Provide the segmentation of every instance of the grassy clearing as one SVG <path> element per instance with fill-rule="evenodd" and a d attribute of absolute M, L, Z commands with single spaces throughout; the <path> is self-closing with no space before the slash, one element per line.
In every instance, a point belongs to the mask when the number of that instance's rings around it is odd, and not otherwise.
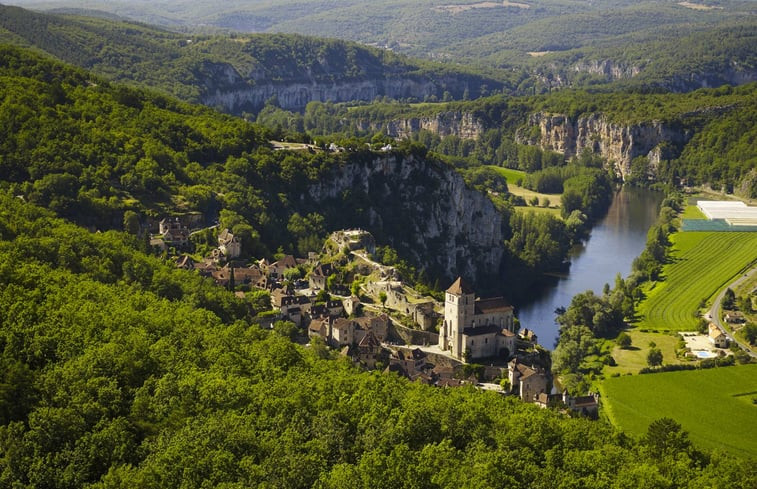
<path fill-rule="evenodd" d="M 554 215 L 560 218 L 561 194 L 545 194 L 533 191 L 517 185 L 516 182 L 524 178 L 527 172 L 502 167 L 494 165 L 488 165 L 489 168 L 494 170 L 506 178 L 509 192 L 514 195 L 522 197 L 528 202 L 534 197 L 537 197 L 541 203 L 545 199 L 549 200 L 549 208 L 539 207 L 515 207 L 520 211 L 525 211 L 549 213 Z"/>
<path fill-rule="evenodd" d="M 684 219 L 706 219 L 706 217 L 696 205 L 688 205 L 684 210 L 681 216 Z"/>
<path fill-rule="evenodd" d="M 612 351 L 612 357 L 616 360 L 617 366 L 605 366 L 603 374 L 608 377 L 615 373 L 622 375 L 629 373 L 636 374 L 644 367 L 648 367 L 646 358 L 650 348 L 649 345 L 653 341 L 663 354 L 663 364 L 677 364 L 682 363 L 676 357 L 675 352 L 679 338 L 677 335 L 642 332 L 638 330 L 631 330 L 627 332 L 632 337 L 632 346 L 628 349 L 622 349 L 616 346 Z"/>
<path fill-rule="evenodd" d="M 514 208 L 516 212 L 537 213 L 550 214 L 558 218 L 561 218 L 561 212 L 559 208 L 553 207 L 546 208 L 542 207 L 522 206 L 518 206 Z"/>
<path fill-rule="evenodd" d="M 638 310 L 641 319 L 637 324 L 639 329 L 666 331 L 683 331 L 696 329 L 700 302 L 708 299 L 723 287 L 745 267 L 757 259 L 757 233 L 715 232 L 680 232 L 670 236 L 673 243 L 671 256 L 673 261 L 663 267 L 663 281 L 654 283 L 644 290 L 647 297 L 640 303 Z"/>
<path fill-rule="evenodd" d="M 639 436 L 645 433 L 650 422 L 661 417 L 670 417 L 679 422 L 698 446 L 711 449 L 721 449 L 738 456 L 757 456 L 757 405 L 752 403 L 752 398 L 757 397 L 757 364 L 716 368 L 705 370 L 686 371 L 616 377 L 605 380 L 601 386 L 602 401 L 605 411 L 612 423 L 626 432 Z"/>
<path fill-rule="evenodd" d="M 518 170 L 506 168 L 500 166 L 492 165 L 487 165 L 487 167 L 494 170 L 507 179 L 508 186 L 517 186 L 516 182 L 519 180 L 524 179 L 526 175 L 526 172 Z"/>
<path fill-rule="evenodd" d="M 527 202 L 537 196 L 540 202 L 544 199 L 548 199 L 550 203 L 550 207 L 559 207 L 561 204 L 561 195 L 557 194 L 545 194 L 533 191 L 525 188 L 512 185 L 508 183 L 508 189 L 511 194 L 523 197 Z"/>

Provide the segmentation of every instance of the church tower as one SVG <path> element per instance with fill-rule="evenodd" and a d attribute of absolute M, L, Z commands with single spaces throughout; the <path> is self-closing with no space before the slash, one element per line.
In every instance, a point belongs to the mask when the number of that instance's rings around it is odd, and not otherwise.
<path fill-rule="evenodd" d="M 445 299 L 444 322 L 440 331 L 439 340 L 440 349 L 445 350 L 451 350 L 453 357 L 462 358 L 464 349 L 462 335 L 463 329 L 470 326 L 473 319 L 475 308 L 475 293 L 472 287 L 459 276 L 458 279 L 445 291 Z"/>

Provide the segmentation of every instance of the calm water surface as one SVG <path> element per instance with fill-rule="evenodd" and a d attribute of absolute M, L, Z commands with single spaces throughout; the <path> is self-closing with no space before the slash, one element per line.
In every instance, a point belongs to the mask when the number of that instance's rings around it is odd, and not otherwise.
<path fill-rule="evenodd" d="M 565 276 L 544 278 L 546 282 L 533 290 L 532 301 L 519 304 L 518 313 L 522 327 L 534 330 L 541 345 L 550 349 L 554 347 L 558 334 L 554 311 L 559 307 L 567 307 L 575 294 L 591 289 L 600 295 L 605 282 L 613 286 L 617 272 L 624 277 L 630 275 L 632 262 L 644 249 L 648 230 L 657 218 L 659 204 L 663 197 L 662 193 L 633 188 L 623 188 L 615 196 L 606 216 L 592 229 L 590 237 L 584 245 L 579 246 L 572 252 L 569 272 Z"/>

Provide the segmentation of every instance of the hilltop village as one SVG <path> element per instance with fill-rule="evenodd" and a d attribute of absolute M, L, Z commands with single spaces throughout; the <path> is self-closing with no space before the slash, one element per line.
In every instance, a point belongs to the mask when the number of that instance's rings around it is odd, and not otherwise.
<path fill-rule="evenodd" d="M 215 281 L 216 285 L 233 290 L 241 300 L 251 295 L 269 298 L 270 308 L 257 314 L 254 320 L 264 327 L 284 329 L 294 339 L 313 347 L 330 348 L 364 369 L 391 372 L 425 384 L 446 387 L 472 385 L 514 396 L 543 407 L 558 406 L 589 416 L 597 416 L 598 398 L 593 395 L 574 398 L 553 388 L 549 353 L 539 345 L 533 331 L 520 327 L 512 306 L 503 297 L 477 298 L 475 288 L 460 276 L 443 292 L 443 301 L 418 292 L 405 282 L 396 268 L 376 261 L 377 248 L 372 234 L 358 228 L 331 233 L 320 252 L 309 252 L 307 258 L 281 254 L 276 261 L 242 259 L 242 241 L 228 229 L 220 229 L 216 226 L 190 232 L 191 218 L 171 217 L 157 223 L 158 233 L 151 235 L 150 244 L 173 259 L 177 267 L 192 270 Z M 202 232 L 214 235 L 217 246 L 203 257 L 186 252 L 192 248 L 191 236 Z"/>

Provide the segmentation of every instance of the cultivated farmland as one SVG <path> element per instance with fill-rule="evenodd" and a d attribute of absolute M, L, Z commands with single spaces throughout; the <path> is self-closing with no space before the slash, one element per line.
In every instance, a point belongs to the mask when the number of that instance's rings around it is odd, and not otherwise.
<path fill-rule="evenodd" d="M 663 281 L 652 284 L 651 288 L 645 290 L 647 297 L 641 303 L 637 312 L 642 319 L 637 323 L 638 328 L 662 331 L 678 331 L 695 330 L 698 322 L 697 313 L 700 301 L 708 299 L 725 285 L 744 268 L 757 259 L 757 233 L 725 232 L 680 232 L 670 236 L 673 243 L 670 263 L 663 267 Z"/>
<path fill-rule="evenodd" d="M 616 377 L 605 380 L 601 387 L 603 407 L 612 423 L 626 432 L 638 436 L 645 433 L 650 422 L 661 417 L 670 417 L 679 422 L 698 446 L 713 449 L 720 449 L 742 456 L 757 456 L 757 406 L 751 400 L 757 396 L 757 364 L 716 368 L 705 370 L 685 371 Z"/>

